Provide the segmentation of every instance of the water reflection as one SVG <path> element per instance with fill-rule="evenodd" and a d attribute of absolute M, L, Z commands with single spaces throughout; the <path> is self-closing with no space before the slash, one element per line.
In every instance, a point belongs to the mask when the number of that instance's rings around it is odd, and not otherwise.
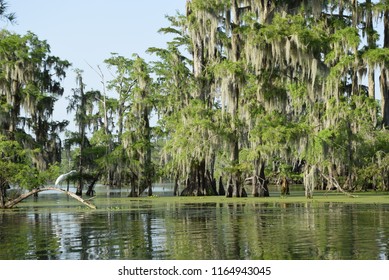
<path fill-rule="evenodd" d="M 369 205 L 347 204 L 277 203 L 168 203 L 164 205 L 131 201 L 133 210 L 113 211 L 85 211 L 69 212 L 46 209 L 11 211 L 0 212 L 0 259 L 388 259 L 389 227 L 387 223 L 389 209 L 389 205 Z"/>

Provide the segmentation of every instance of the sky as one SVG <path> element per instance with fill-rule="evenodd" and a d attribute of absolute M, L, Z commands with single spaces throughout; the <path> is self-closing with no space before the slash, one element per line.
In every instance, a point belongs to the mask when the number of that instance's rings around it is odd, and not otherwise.
<path fill-rule="evenodd" d="M 72 63 L 72 67 L 68 70 L 68 75 L 62 84 L 65 88 L 64 97 L 71 94 L 71 89 L 76 87 L 74 69 L 80 69 L 84 70 L 83 79 L 87 90 L 94 89 L 101 89 L 100 78 L 92 68 L 103 67 L 103 61 L 108 58 L 114 53 L 130 58 L 135 53 L 147 60 L 154 59 L 144 52 L 150 47 L 165 47 L 170 37 L 157 32 L 160 28 L 169 26 L 166 15 L 172 16 L 179 12 L 184 12 L 186 0 L 150 0 L 146 1 L 132 0 L 32 0 L 8 0 L 9 12 L 16 12 L 16 24 L 8 24 L 4 27 L 23 36 L 28 30 L 37 35 L 40 40 L 46 40 L 51 47 L 51 54 L 67 60 Z M 61 98 L 56 105 L 54 120 L 61 120 L 70 118 L 66 114 L 67 99 Z"/>

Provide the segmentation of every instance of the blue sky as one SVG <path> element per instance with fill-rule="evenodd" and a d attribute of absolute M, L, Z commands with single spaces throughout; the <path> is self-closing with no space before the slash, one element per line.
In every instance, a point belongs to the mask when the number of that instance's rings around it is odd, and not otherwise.
<path fill-rule="evenodd" d="M 164 16 L 169 15 L 175 15 L 177 11 L 184 12 L 186 0 L 150 0 L 146 1 L 132 0 L 44 0 L 8 0 L 9 12 L 16 12 L 17 22 L 14 26 L 7 24 L 6 28 L 23 35 L 28 31 L 35 33 L 42 40 L 47 40 L 51 48 L 52 54 L 68 60 L 73 64 L 72 68 L 84 69 L 84 81 L 89 89 L 100 89 L 100 80 L 97 75 L 88 65 L 95 67 L 103 65 L 104 59 L 109 58 L 111 53 L 115 52 L 128 57 L 135 53 L 146 59 L 151 59 L 145 52 L 149 47 L 164 47 L 169 39 L 167 36 L 157 32 L 159 28 L 170 25 Z M 64 83 L 66 96 L 70 93 L 72 88 L 76 87 L 73 71 L 71 69 Z M 56 120 L 65 114 L 63 108 L 67 107 L 66 100 L 57 103 L 58 110 Z"/>

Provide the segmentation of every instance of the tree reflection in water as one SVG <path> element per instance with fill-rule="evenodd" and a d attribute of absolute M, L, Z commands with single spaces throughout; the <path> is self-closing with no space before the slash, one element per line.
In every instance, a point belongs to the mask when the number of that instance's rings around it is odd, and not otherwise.
<path fill-rule="evenodd" d="M 302 203 L 187 203 L 172 202 L 163 205 L 137 201 L 132 204 L 131 209 L 123 209 L 91 211 L 65 211 L 61 208 L 39 208 L 0 212 L 0 238 L 1 242 L 0 259 L 388 259 L 389 226 L 387 222 L 388 205 L 345 204 L 333 203 L 320 204 Z"/>

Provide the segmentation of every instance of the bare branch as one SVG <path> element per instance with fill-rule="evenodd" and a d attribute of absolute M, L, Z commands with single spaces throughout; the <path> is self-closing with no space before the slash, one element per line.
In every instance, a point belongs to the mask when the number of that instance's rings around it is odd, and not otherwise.
<path fill-rule="evenodd" d="M 343 189 L 335 178 L 331 176 L 331 177 L 325 175 L 321 172 L 320 171 L 321 176 L 329 182 L 330 182 L 341 192 L 348 196 L 354 198 L 359 196 L 353 195 L 351 193 L 347 192 L 344 190 Z"/>
<path fill-rule="evenodd" d="M 5 204 L 5 208 L 11 208 L 20 202 L 29 197 L 35 194 L 40 192 L 53 190 L 56 191 L 62 192 L 72 197 L 87 206 L 92 209 L 96 209 L 96 206 L 91 203 L 90 202 L 83 199 L 77 195 L 75 193 L 58 188 L 52 187 L 44 187 L 46 188 L 42 188 L 34 189 L 27 193 L 21 195 L 15 199 L 9 201 Z"/>

